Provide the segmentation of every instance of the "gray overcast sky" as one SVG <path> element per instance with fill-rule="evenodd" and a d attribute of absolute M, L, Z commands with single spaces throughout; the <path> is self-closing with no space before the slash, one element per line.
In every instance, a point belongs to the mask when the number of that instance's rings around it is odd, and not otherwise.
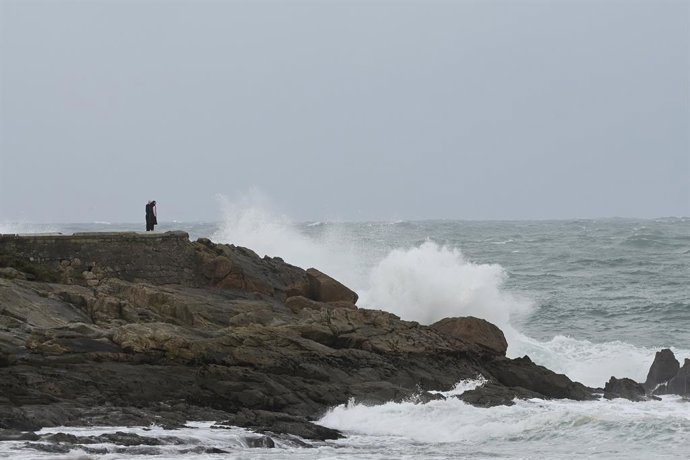
<path fill-rule="evenodd" d="M 145 201 L 157 198 L 161 220 L 221 220 L 218 193 L 233 199 L 257 188 L 280 210 L 296 220 L 485 219 L 600 217 L 612 216 L 647 217 L 690 215 L 690 2 L 677 0 L 427 1 L 120 1 L 0 0 L 0 222 L 136 222 L 142 220 Z"/>

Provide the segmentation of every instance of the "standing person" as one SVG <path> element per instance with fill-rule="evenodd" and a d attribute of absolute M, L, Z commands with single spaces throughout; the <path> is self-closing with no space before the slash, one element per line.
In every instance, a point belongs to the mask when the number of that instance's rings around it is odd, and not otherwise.
<path fill-rule="evenodd" d="M 157 225 L 156 205 L 156 201 L 155 200 L 149 201 L 145 208 L 146 210 L 146 231 L 153 231 L 155 225 Z"/>

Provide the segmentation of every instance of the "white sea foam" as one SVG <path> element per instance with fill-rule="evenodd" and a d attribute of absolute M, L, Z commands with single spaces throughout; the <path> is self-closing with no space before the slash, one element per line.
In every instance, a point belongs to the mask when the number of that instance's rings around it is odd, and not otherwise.
<path fill-rule="evenodd" d="M 517 401 L 513 407 L 502 406 L 489 409 L 472 407 L 455 398 L 432 401 L 426 404 L 416 404 L 409 402 L 389 403 L 378 406 L 355 404 L 341 405 L 330 410 L 318 423 L 341 430 L 351 435 L 398 437 L 420 443 L 450 443 L 462 446 L 482 447 L 495 453 L 514 457 L 516 447 L 529 445 L 531 454 L 537 457 L 555 458 L 613 454 L 618 451 L 629 452 L 630 447 L 620 443 L 620 438 L 639 445 L 637 453 L 643 456 L 663 451 L 669 454 L 682 452 L 690 424 L 690 413 L 685 402 L 678 397 L 665 397 L 663 401 L 635 404 L 625 400 L 577 402 L 565 400 L 548 401 L 540 400 Z M 537 455 L 540 449 L 546 454 Z"/>
<path fill-rule="evenodd" d="M 362 293 L 362 304 L 391 310 L 405 319 L 417 321 L 423 324 L 430 324 L 443 318 L 455 316 L 473 316 L 483 318 L 506 330 L 511 328 L 511 317 L 528 313 L 532 306 L 531 302 L 511 294 L 501 289 L 507 273 L 497 264 L 476 264 L 466 260 L 458 249 L 441 246 L 432 241 L 426 241 L 419 246 L 406 249 L 394 249 L 370 271 L 369 284 Z"/>

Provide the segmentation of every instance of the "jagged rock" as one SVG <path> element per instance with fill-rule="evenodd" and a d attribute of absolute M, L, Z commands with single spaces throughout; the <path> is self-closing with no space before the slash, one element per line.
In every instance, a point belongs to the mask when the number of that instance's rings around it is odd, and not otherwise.
<path fill-rule="evenodd" d="M 503 333 L 497 326 L 485 320 L 473 317 L 445 318 L 431 325 L 431 327 L 440 333 L 448 336 L 464 340 L 464 341 L 478 345 L 498 355 L 505 356 L 507 348 L 507 342 Z"/>
<path fill-rule="evenodd" d="M 306 272 L 309 282 L 310 295 L 308 297 L 314 300 L 322 302 L 333 302 L 342 301 L 356 304 L 358 298 L 357 294 L 336 280 L 314 268 L 309 268 Z"/>
<path fill-rule="evenodd" d="M 660 385 L 666 383 L 679 372 L 680 366 L 673 353 L 670 349 L 664 349 L 656 353 L 654 360 L 650 368 L 645 383 L 642 385 L 647 392 L 653 392 Z"/>
<path fill-rule="evenodd" d="M 674 377 L 670 379 L 667 385 L 667 393 L 686 396 L 690 395 L 690 359 L 685 358 L 683 365 Z"/>
<path fill-rule="evenodd" d="M 604 398 L 608 399 L 621 398 L 628 399 L 635 402 L 648 400 L 643 386 L 629 378 L 618 379 L 612 376 L 606 384 L 604 388 Z"/>

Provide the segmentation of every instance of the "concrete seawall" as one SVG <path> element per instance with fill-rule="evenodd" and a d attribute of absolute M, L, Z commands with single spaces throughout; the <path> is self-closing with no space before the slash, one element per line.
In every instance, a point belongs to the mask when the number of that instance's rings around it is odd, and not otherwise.
<path fill-rule="evenodd" d="M 201 283 L 198 272 L 196 254 L 186 232 L 178 231 L 160 233 L 110 232 L 76 233 L 72 235 L 52 234 L 0 235 L 0 266 L 20 266 L 25 268 L 28 273 L 36 273 L 39 279 L 41 273 L 51 274 L 58 279 L 47 280 L 96 286 L 102 278 L 114 277 L 129 281 L 143 281 L 155 284 L 177 284 L 197 286 Z"/>

